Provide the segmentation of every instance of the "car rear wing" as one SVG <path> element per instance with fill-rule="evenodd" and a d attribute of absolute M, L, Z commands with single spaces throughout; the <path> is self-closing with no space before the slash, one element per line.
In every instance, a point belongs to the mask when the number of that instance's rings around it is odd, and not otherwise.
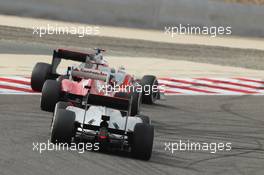
<path fill-rule="evenodd" d="M 90 57 L 94 55 L 94 53 L 85 53 L 74 51 L 62 49 L 58 49 L 53 51 L 53 59 L 63 59 L 75 61 L 82 62 L 86 62 L 87 57 Z"/>
<path fill-rule="evenodd" d="M 130 99 L 121 98 L 115 97 L 106 96 L 91 94 L 90 93 L 88 99 L 87 104 L 92 105 L 98 106 L 102 106 L 115 109 L 120 111 L 124 111 L 129 113 L 127 114 L 130 115 Z"/>
<path fill-rule="evenodd" d="M 91 60 L 93 56 L 96 53 L 86 53 L 75 51 L 68 50 L 62 49 L 57 49 L 53 51 L 52 66 L 52 74 L 59 76 L 57 73 L 57 69 L 61 61 L 61 59 L 70 60 L 80 62 L 86 62 L 87 60 Z"/>

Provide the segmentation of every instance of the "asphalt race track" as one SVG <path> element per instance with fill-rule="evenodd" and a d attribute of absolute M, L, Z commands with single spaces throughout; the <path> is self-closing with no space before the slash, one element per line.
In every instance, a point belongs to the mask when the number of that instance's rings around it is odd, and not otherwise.
<path fill-rule="evenodd" d="M 264 174 L 263 166 L 264 164 L 264 139 L 263 96 L 168 96 L 167 101 L 163 101 L 153 106 L 143 105 L 143 113 L 151 116 L 155 129 L 155 136 L 153 153 L 151 160 L 147 162 L 134 159 L 123 153 L 102 153 L 86 151 L 82 154 L 75 151 L 46 151 L 41 154 L 35 150 L 34 152 L 32 142 L 46 142 L 49 138 L 49 130 L 52 114 L 40 111 L 39 104 L 40 100 L 40 96 L 36 95 L 0 95 L 0 116 L 1 120 L 0 125 L 0 174 L 4 175 L 25 174 L 29 175 L 42 174 L 63 174 L 132 174 L 136 175 L 141 174 Z M 177 142 L 179 139 L 184 140 L 189 140 L 193 142 L 232 142 L 232 151 L 220 151 L 214 154 L 207 151 L 175 151 L 173 154 L 165 149 L 164 142 Z"/>

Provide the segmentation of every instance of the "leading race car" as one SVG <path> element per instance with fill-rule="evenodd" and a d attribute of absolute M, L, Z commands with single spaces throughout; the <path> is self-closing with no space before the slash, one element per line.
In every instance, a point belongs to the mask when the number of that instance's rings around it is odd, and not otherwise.
<path fill-rule="evenodd" d="M 86 87 L 90 87 L 90 93 L 97 95 L 105 95 L 113 97 L 128 98 L 132 97 L 131 113 L 129 114 L 132 116 L 139 114 L 141 102 L 145 103 L 152 104 L 158 99 L 161 99 L 162 96 L 158 88 L 158 82 L 156 77 L 151 75 L 146 75 L 141 79 L 137 79 L 133 76 L 125 72 L 125 68 L 121 67 L 117 70 L 110 68 L 107 62 L 103 57 L 102 53 L 104 50 L 100 49 L 96 49 L 96 51 L 91 53 L 83 53 L 69 50 L 60 49 L 54 50 L 52 64 L 42 63 L 37 63 L 33 70 L 31 78 L 31 86 L 34 91 L 42 91 L 41 104 L 41 109 L 46 111 L 53 112 L 55 108 L 55 104 L 59 101 L 68 101 L 75 105 L 75 106 L 84 107 L 82 103 L 88 92 Z M 63 75 L 57 74 L 57 68 L 61 61 L 61 59 L 74 60 L 82 63 L 79 66 L 75 67 L 74 66 L 68 67 L 67 73 Z M 140 91 L 134 91 L 140 87 Z"/>

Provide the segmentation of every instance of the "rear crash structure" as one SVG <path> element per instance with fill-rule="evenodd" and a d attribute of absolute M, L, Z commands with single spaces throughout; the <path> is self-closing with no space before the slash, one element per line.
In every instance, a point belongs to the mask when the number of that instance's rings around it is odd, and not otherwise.
<path fill-rule="evenodd" d="M 99 143 L 100 150 L 106 150 L 113 148 L 130 152 L 133 157 L 144 160 L 148 160 L 151 158 L 154 134 L 154 127 L 152 126 L 148 117 L 139 115 L 135 116 L 130 116 L 132 99 L 127 99 L 90 94 L 88 93 L 86 97 L 85 108 L 81 108 L 69 105 L 67 102 L 58 102 L 56 105 L 51 127 L 51 142 L 56 143 L 70 143 L 76 141 L 82 141 L 94 143 Z"/>

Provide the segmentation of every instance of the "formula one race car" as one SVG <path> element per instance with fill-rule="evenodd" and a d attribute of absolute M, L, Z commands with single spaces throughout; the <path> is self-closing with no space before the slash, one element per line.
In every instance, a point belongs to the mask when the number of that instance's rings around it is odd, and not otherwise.
<path fill-rule="evenodd" d="M 71 103 L 65 102 L 58 102 L 56 105 L 51 127 L 51 142 L 55 144 L 71 144 L 72 142 L 79 143 L 81 142 L 86 143 L 99 143 L 99 150 L 106 151 L 110 149 L 125 151 L 130 152 L 133 157 L 144 160 L 149 160 L 151 156 L 152 152 L 154 133 L 154 129 L 150 122 L 149 118 L 146 116 L 137 115 L 132 117 L 130 116 L 131 110 L 131 100 L 129 97 L 128 99 L 91 94 L 91 88 L 87 87 L 88 92 L 85 97 L 84 108 L 80 108 L 72 105 Z M 90 76 L 89 73 L 85 76 Z"/>
<path fill-rule="evenodd" d="M 83 101 L 88 92 L 87 87 L 91 88 L 88 93 L 96 95 L 106 95 L 111 97 L 128 98 L 132 97 L 131 103 L 131 111 L 130 115 L 133 116 L 139 114 L 141 102 L 149 104 L 153 104 L 157 99 L 161 99 L 162 96 L 158 87 L 158 82 L 156 77 L 151 75 L 146 75 L 140 80 L 131 75 L 126 73 L 123 67 L 116 70 L 114 68 L 110 68 L 104 59 L 102 53 L 104 50 L 100 49 L 96 49 L 96 52 L 90 53 L 84 53 L 62 49 L 54 50 L 52 64 L 42 63 L 37 63 L 33 70 L 31 78 L 31 86 L 34 91 L 42 91 L 41 104 L 41 109 L 45 111 L 53 112 L 55 108 L 55 104 L 60 101 L 70 102 L 76 106 L 84 108 Z M 68 67 L 67 73 L 64 75 L 59 75 L 57 72 L 57 68 L 62 59 L 72 60 L 81 62 L 81 65 L 74 67 L 75 66 Z M 139 91 L 135 91 L 135 89 L 139 89 Z"/>

